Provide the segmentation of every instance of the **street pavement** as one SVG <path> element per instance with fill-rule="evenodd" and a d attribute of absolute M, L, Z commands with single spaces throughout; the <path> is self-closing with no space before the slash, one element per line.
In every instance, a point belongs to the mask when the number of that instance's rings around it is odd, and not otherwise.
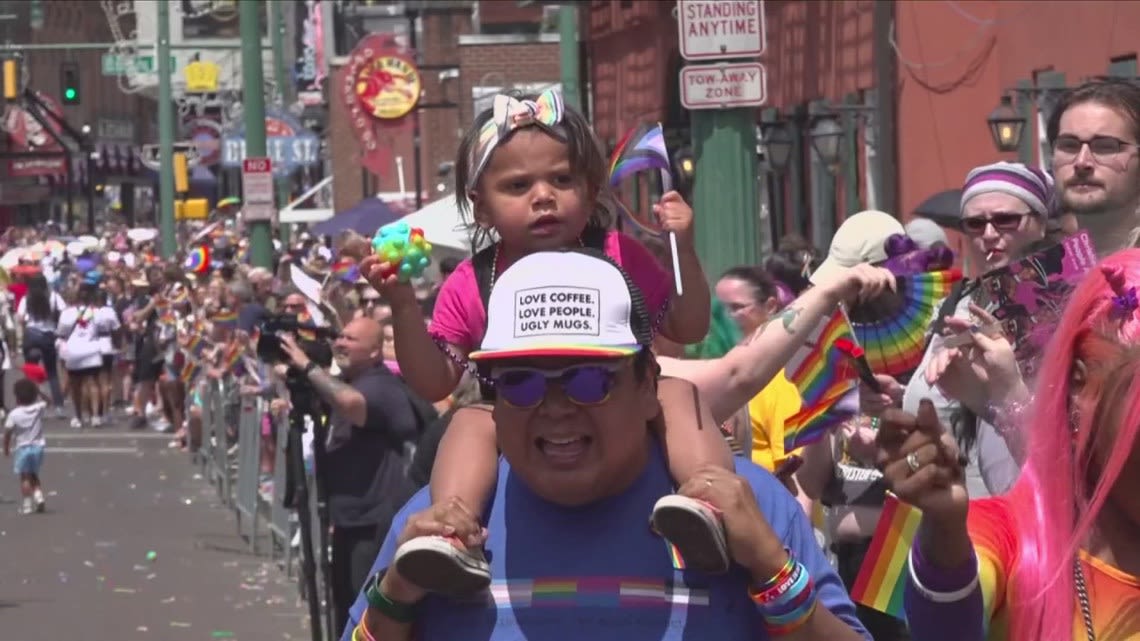
<path fill-rule="evenodd" d="M 125 419 L 99 430 L 71 430 L 62 420 L 51 420 L 47 432 L 48 445 L 42 477 L 47 503 L 46 513 L 18 516 L 18 486 L 7 458 L 0 473 L 0 638 L 4 641 L 54 641 L 71 638 L 99 641 L 218 641 L 309 640 L 307 611 L 294 581 L 267 557 L 255 557 L 238 534 L 233 512 L 220 504 L 214 488 L 200 475 L 187 454 L 168 447 L 169 435 L 127 429 Z M 266 540 L 258 550 L 270 548 Z"/>

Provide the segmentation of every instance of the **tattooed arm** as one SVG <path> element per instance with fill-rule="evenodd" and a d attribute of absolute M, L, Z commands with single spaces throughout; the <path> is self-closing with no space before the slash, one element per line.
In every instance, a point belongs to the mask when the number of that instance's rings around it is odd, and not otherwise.
<path fill-rule="evenodd" d="M 367 403 L 363 394 L 349 384 L 333 376 L 329 372 L 319 367 L 311 369 L 307 376 L 309 381 L 319 397 L 331 407 L 332 411 L 346 418 L 352 426 L 363 427 L 367 419 Z"/>
<path fill-rule="evenodd" d="M 800 346 L 804 344 L 821 320 L 835 311 L 839 303 L 867 291 L 876 291 L 893 284 L 893 280 L 887 271 L 867 266 L 860 266 L 844 272 L 832 281 L 807 290 L 784 310 L 723 357 L 714 361 L 707 361 L 687 372 L 673 374 L 685 378 L 697 386 L 717 421 L 722 422 L 732 416 L 776 376 Z"/>

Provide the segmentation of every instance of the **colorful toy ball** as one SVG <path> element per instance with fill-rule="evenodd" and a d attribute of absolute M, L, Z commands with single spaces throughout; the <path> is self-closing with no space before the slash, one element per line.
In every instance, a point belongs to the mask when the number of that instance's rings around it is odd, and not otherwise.
<path fill-rule="evenodd" d="M 408 282 L 413 278 L 421 276 L 426 268 L 431 264 L 431 257 L 432 246 L 424 238 L 423 230 L 419 228 L 411 228 L 407 223 L 397 222 L 381 227 L 372 239 L 372 250 L 388 266 L 383 273 L 384 279 L 395 274 L 400 282 Z"/>

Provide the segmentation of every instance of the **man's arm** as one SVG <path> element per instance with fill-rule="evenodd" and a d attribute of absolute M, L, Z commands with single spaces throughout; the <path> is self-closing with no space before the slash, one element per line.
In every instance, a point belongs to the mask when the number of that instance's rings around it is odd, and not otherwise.
<path fill-rule="evenodd" d="M 316 366 L 309 371 L 307 378 L 312 385 L 318 396 L 330 406 L 334 412 L 346 418 L 353 427 L 364 427 L 367 420 L 367 402 L 364 395 L 349 384 L 338 379 L 325 370 Z"/>

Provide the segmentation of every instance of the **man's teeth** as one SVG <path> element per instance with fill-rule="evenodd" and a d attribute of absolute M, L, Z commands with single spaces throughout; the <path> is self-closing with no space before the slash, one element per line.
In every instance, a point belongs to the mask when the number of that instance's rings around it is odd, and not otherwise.
<path fill-rule="evenodd" d="M 573 437 L 548 438 L 544 439 L 549 443 L 556 445 L 565 445 L 573 443 L 581 439 L 578 435 Z"/>

